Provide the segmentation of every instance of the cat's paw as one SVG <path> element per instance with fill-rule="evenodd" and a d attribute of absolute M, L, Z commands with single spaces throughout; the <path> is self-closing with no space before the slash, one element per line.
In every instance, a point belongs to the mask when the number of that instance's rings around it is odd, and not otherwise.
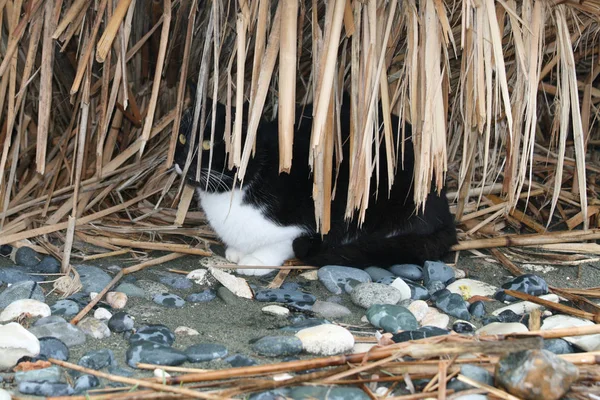
<path fill-rule="evenodd" d="M 233 263 L 238 264 L 240 260 L 244 255 L 243 253 L 242 253 L 238 250 L 232 247 L 228 247 L 226 250 L 225 254 L 225 258 L 229 261 Z"/>
<path fill-rule="evenodd" d="M 274 269 L 262 269 L 255 268 L 257 269 L 243 268 L 245 269 L 239 268 L 241 269 L 237 269 L 238 274 L 242 275 L 253 276 L 264 276 L 276 270 Z M 262 261 L 252 255 L 246 255 L 239 260 L 238 264 L 242 266 L 265 266 L 266 264 Z"/>

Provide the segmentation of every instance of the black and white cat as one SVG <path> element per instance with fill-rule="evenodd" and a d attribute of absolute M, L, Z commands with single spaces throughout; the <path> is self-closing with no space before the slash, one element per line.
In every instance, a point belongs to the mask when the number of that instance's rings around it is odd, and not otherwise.
<path fill-rule="evenodd" d="M 196 135 L 193 157 L 186 176 L 188 183 L 196 186 L 201 206 L 211 226 L 226 246 L 226 258 L 231 262 L 246 266 L 281 266 L 285 260 L 295 257 L 308 265 L 344 265 L 364 268 L 372 265 L 383 266 L 405 263 L 421 264 L 427 260 L 436 260 L 445 255 L 456 241 L 456 230 L 444 191 L 438 196 L 433 192 L 427 199 L 424 213 L 415 211 L 412 186 L 414 159 L 412 141 L 406 140 L 404 158 L 398 162 L 398 168 L 389 198 L 388 194 L 386 168 L 380 168 L 379 195 L 375 196 L 377 186 L 374 182 L 364 224 L 360 228 L 356 222 L 344 220 L 349 170 L 348 162 L 349 156 L 350 109 L 348 98 L 344 97 L 340 118 L 344 155 L 337 181 L 336 194 L 331 206 L 331 230 L 323 237 L 317 232 L 312 194 L 313 182 L 308 160 L 312 121 L 312 106 L 305 106 L 297 108 L 291 173 L 279 173 L 278 121 L 261 121 L 257 134 L 255 156 L 250 158 L 242 189 L 234 180 L 236 171 L 228 169 L 223 136 L 225 129 L 225 107 L 217 103 L 214 142 L 210 142 L 211 100 L 206 103 L 206 124 L 203 142 L 199 143 L 199 132 L 192 132 L 192 109 L 188 109 L 183 117 L 175 157 L 175 169 L 181 175 L 189 152 L 192 135 Z M 238 269 L 239 273 L 250 275 L 265 275 L 272 269 Z M 202 151 L 200 181 L 196 180 L 197 150 Z M 399 119 L 392 115 L 393 131 L 397 133 Z M 386 153 L 381 146 L 381 165 L 385 165 Z M 411 136 L 408 125 L 404 135 Z"/>

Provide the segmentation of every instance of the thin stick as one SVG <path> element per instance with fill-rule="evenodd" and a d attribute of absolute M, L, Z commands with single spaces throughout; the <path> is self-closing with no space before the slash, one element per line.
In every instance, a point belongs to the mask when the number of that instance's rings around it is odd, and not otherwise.
<path fill-rule="evenodd" d="M 494 238 L 462 241 L 452 247 L 453 251 L 499 247 L 526 246 L 572 242 L 600 239 L 600 229 L 590 229 L 586 231 L 568 231 L 543 234 L 509 235 Z"/>

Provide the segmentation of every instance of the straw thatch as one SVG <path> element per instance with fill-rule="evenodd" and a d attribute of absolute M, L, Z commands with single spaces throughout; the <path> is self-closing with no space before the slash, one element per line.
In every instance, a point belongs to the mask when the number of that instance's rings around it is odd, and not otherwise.
<path fill-rule="evenodd" d="M 366 210 L 371 173 L 398 168 L 395 157 L 403 150 L 403 142 L 394 142 L 389 111 L 414 125 L 412 140 L 416 148 L 415 201 L 421 205 L 433 179 L 438 190 L 446 180 L 464 239 L 495 236 L 506 232 L 526 233 L 598 227 L 600 206 L 597 194 L 599 156 L 592 150 L 600 144 L 596 118 L 600 92 L 597 88 L 599 0 L 497 0 L 310 1 L 84 0 L 0 0 L 0 244 L 29 245 L 60 257 L 66 270 L 71 256 L 82 257 L 85 243 L 103 248 L 111 255 L 133 248 L 191 251 L 213 238 L 200 213 L 190 208 L 193 195 L 170 170 L 183 108 L 196 104 L 193 126 L 205 125 L 205 97 L 215 98 L 231 107 L 250 102 L 247 142 L 242 143 L 241 120 L 235 119 L 226 133 L 230 139 L 230 163 L 245 171 L 260 117 L 279 115 L 280 171 L 290 170 L 295 104 L 315 103 L 311 164 L 314 172 L 316 216 L 324 233 L 328 231 L 328 207 L 335 182 L 331 167 L 340 161 L 337 116 L 342 91 L 350 92 L 352 112 L 350 193 L 347 214 Z M 392 150 L 385 166 L 379 165 L 371 147 L 374 141 Z M 598 254 L 595 245 L 581 245 L 574 251 L 562 246 L 551 250 Z M 186 81 L 197 82 L 197 98 L 186 97 Z M 378 100 L 384 109 L 383 127 L 375 126 Z M 570 241 L 597 238 L 598 231 L 593 230 Z M 179 243 L 177 250 L 163 242 Z"/>

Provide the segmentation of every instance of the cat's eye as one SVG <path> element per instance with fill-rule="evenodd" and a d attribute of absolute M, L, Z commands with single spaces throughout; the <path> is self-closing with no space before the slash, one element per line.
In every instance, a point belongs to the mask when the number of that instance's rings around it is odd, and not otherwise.
<path fill-rule="evenodd" d="M 211 144 L 210 140 L 204 140 L 202 143 L 202 147 L 205 151 L 210 149 L 211 148 Z"/>
<path fill-rule="evenodd" d="M 179 142 L 183 145 L 187 144 L 186 143 L 186 136 L 184 134 L 180 134 L 179 137 Z"/>

